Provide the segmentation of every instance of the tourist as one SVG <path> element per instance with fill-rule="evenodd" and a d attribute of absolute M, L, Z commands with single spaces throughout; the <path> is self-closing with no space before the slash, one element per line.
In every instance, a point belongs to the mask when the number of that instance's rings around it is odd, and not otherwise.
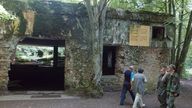
<path fill-rule="evenodd" d="M 132 90 L 132 83 L 134 79 L 134 66 L 129 66 L 129 68 L 128 69 L 124 71 L 124 80 L 123 87 L 121 92 L 120 101 L 120 105 L 124 105 L 125 100 L 127 91 L 129 91 L 130 94 L 133 101 L 134 103 L 135 96 L 134 92 Z"/>
<path fill-rule="evenodd" d="M 167 87 L 167 108 L 175 108 L 174 102 L 176 97 L 178 97 L 180 92 L 180 81 L 178 73 L 177 74 L 175 65 L 173 65 L 171 64 L 168 69 L 168 72 L 166 73 L 170 74 L 169 77 Z"/>
<path fill-rule="evenodd" d="M 140 108 L 141 106 L 141 108 L 145 107 L 145 103 L 144 105 L 142 98 L 144 94 L 145 88 L 144 87 L 144 83 L 148 81 L 147 80 L 144 74 L 143 75 L 144 70 L 140 68 L 139 70 L 138 68 L 138 72 L 134 75 L 134 89 L 136 93 L 135 102 L 134 100 L 133 108 Z"/>
<path fill-rule="evenodd" d="M 157 96 L 160 103 L 160 108 L 166 108 L 167 106 L 166 100 L 167 96 L 166 89 L 168 81 L 168 73 L 166 76 L 165 74 L 167 70 L 167 66 L 162 66 L 162 68 L 160 70 L 160 74 L 158 78 L 157 89 Z M 164 79 L 162 79 L 163 77 L 164 75 Z"/>

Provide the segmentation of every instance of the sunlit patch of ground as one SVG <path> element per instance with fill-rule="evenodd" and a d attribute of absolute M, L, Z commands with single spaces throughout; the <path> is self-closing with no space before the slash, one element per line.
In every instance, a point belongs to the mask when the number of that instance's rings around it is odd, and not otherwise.
<path fill-rule="evenodd" d="M 188 69 L 186 69 L 186 71 L 192 74 L 192 68 Z"/>
<path fill-rule="evenodd" d="M 192 68 L 190 69 L 186 69 L 186 71 L 184 75 L 184 77 L 188 78 L 186 79 L 191 79 L 192 77 Z"/>

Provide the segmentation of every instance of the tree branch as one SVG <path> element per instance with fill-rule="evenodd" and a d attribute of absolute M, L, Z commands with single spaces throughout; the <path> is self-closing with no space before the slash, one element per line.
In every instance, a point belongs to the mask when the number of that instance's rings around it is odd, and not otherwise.
<path fill-rule="evenodd" d="M 77 23 L 81 30 L 84 31 L 86 30 L 82 27 L 82 24 L 81 24 L 79 19 L 77 17 L 76 19 Z"/>

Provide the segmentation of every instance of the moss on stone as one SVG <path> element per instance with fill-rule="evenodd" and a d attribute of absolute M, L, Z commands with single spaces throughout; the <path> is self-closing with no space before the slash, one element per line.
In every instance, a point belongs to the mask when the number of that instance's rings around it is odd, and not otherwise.
<path fill-rule="evenodd" d="M 18 34 L 16 35 L 20 36 L 24 36 L 24 34 L 26 30 L 26 21 L 23 16 L 23 13 L 21 13 L 25 10 L 27 10 L 27 4 L 23 2 L 16 0 L 15 1 L 11 0 L 3 0 L 3 5 L 6 9 L 7 10 L 13 13 L 18 18 L 14 23 L 13 21 L 14 26 L 13 24 L 14 27 L 18 27 Z M 18 24 L 18 20 L 19 18 L 19 22 Z M 15 32 L 15 31 L 11 31 L 14 32 Z M 16 30 L 16 28 L 14 29 Z"/>

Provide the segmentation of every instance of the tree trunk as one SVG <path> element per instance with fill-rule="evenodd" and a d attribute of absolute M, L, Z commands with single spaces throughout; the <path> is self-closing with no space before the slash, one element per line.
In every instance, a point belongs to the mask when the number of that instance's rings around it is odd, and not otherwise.
<path fill-rule="evenodd" d="M 185 38 L 183 46 L 181 52 L 178 62 L 176 63 L 177 71 L 177 73 L 178 71 L 181 76 L 181 72 L 183 71 L 184 64 L 187 54 L 190 44 L 192 37 L 192 10 L 190 14 L 190 19 L 189 20 L 187 29 Z"/>
<path fill-rule="evenodd" d="M 172 0 L 168 0 L 168 13 L 171 14 L 172 14 L 172 6 L 171 3 L 172 5 Z"/>
<path fill-rule="evenodd" d="M 168 0 L 166 0 L 164 1 L 165 13 L 168 13 L 168 5 L 167 4 Z"/>
<path fill-rule="evenodd" d="M 90 0 L 84 0 L 87 9 L 90 25 L 90 31 L 91 40 L 92 58 L 91 62 L 93 75 L 93 84 L 94 82 L 96 86 L 98 86 L 102 75 L 102 58 L 103 52 L 102 54 L 103 48 L 103 36 L 105 24 L 105 19 L 107 8 L 107 0 L 103 0 L 97 1 L 98 0 L 93 0 L 93 4 L 92 6 Z"/>
<path fill-rule="evenodd" d="M 173 38 L 172 48 L 171 53 L 171 63 L 174 64 L 175 62 L 175 54 L 176 50 L 175 52 L 176 40 L 176 18 L 175 20 L 176 16 L 176 11 L 174 3 L 174 0 L 168 0 L 168 6 L 169 14 L 173 14 L 175 21 L 173 22 L 174 30 L 174 34 L 175 34 Z"/>
<path fill-rule="evenodd" d="M 181 7 L 182 9 L 179 14 L 179 19 L 180 23 L 179 24 L 178 37 L 177 47 L 178 46 L 176 57 L 176 64 L 178 62 L 181 50 L 181 49 L 180 45 L 182 40 L 181 39 L 182 34 L 183 20 L 184 6 L 184 0 L 182 0 Z"/>

